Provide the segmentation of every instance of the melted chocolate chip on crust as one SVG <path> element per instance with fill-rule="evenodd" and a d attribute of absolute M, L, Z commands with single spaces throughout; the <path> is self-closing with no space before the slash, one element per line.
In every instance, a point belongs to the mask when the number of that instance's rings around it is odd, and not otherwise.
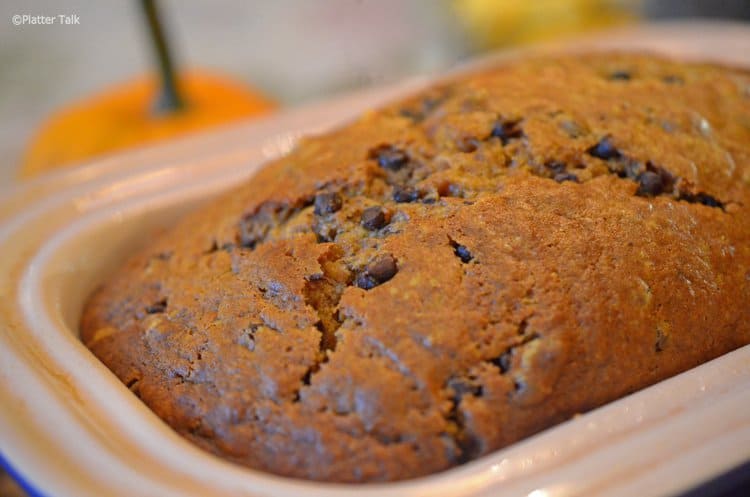
<path fill-rule="evenodd" d="M 392 197 L 395 202 L 400 203 L 407 203 L 414 202 L 419 199 L 420 194 L 418 190 L 412 187 L 404 186 L 395 186 L 393 189 Z"/>
<path fill-rule="evenodd" d="M 374 206 L 366 209 L 362 212 L 361 219 L 361 224 L 366 230 L 374 231 L 383 227 L 387 224 L 386 213 L 382 207 L 378 206 Z"/>
<path fill-rule="evenodd" d="M 381 145 L 371 150 L 368 157 L 376 159 L 379 166 L 384 169 L 392 171 L 398 171 L 408 164 L 409 158 L 406 152 L 392 145 Z"/>
<path fill-rule="evenodd" d="M 341 196 L 337 193 L 333 192 L 327 192 L 323 193 L 320 193 L 315 196 L 314 203 L 314 213 L 319 216 L 334 213 L 340 210 L 343 204 Z"/>
<path fill-rule="evenodd" d="M 588 153 L 592 156 L 603 160 L 607 160 L 616 159 L 622 156 L 620 153 L 608 137 L 605 137 L 592 147 L 588 149 Z"/>
<path fill-rule="evenodd" d="M 379 256 L 369 263 L 365 269 L 357 278 L 356 282 L 358 287 L 368 290 L 390 280 L 398 271 L 396 260 L 389 253 Z"/>
<path fill-rule="evenodd" d="M 562 173 L 557 173 L 553 178 L 556 182 L 561 183 L 567 181 L 574 182 L 578 183 L 578 177 L 574 174 L 566 172 L 560 172 Z"/>
<path fill-rule="evenodd" d="M 519 120 L 498 120 L 493 127 L 490 136 L 500 139 L 503 145 L 507 144 L 510 140 L 523 137 L 523 130 L 521 129 Z"/>
<path fill-rule="evenodd" d="M 145 312 L 148 314 L 153 314 L 162 313 L 166 311 L 167 305 L 167 299 L 163 299 L 150 305 L 145 307 Z"/>
<path fill-rule="evenodd" d="M 464 263 L 468 263 L 474 258 L 472 254 L 468 248 L 463 245 L 453 242 L 452 245 L 454 248 L 454 252 L 457 257 Z"/>
<path fill-rule="evenodd" d="M 615 81 L 628 81 L 632 79 L 632 76 L 630 72 L 623 70 L 618 70 L 609 74 L 609 79 Z"/>
<path fill-rule="evenodd" d="M 661 194 L 664 190 L 665 185 L 662 176 L 652 171 L 645 171 L 638 176 L 637 181 L 639 185 L 637 191 L 637 195 L 642 196 L 655 196 Z"/>

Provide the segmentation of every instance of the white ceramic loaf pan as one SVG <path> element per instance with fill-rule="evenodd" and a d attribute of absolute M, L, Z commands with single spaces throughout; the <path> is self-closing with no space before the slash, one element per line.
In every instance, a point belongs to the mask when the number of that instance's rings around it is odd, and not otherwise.
<path fill-rule="evenodd" d="M 423 84 L 415 82 L 337 99 L 209 135 L 118 156 L 0 190 L 0 454 L 36 493 L 46 496 L 323 496 L 505 496 L 560 497 L 577 495 L 656 496 L 678 494 L 750 459 L 750 346 L 744 348 L 572 420 L 481 459 L 442 473 L 401 483 L 369 485 L 333 485 L 286 479 L 235 466 L 201 451 L 174 433 L 119 382 L 78 340 L 78 320 L 85 297 L 127 255 L 159 229 L 212 195 L 252 175 L 267 159 L 287 150 L 299 134 L 317 131 L 345 121 L 357 113 Z M 644 47 L 682 57 L 710 59 L 750 66 L 750 28 L 737 25 L 681 24 L 628 30 L 606 39 L 607 46 Z"/>

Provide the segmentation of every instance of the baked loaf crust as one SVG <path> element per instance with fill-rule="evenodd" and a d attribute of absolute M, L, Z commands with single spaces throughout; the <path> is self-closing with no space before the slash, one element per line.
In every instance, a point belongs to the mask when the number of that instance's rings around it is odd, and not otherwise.
<path fill-rule="evenodd" d="M 399 480 L 439 471 L 488 453 L 559 422 L 750 343 L 750 75 L 745 71 L 704 64 L 686 64 L 646 55 L 608 53 L 532 58 L 444 83 L 407 100 L 367 114 L 350 125 L 318 137 L 305 139 L 287 156 L 268 165 L 250 181 L 190 215 L 126 263 L 89 300 L 81 322 L 82 340 L 130 389 L 178 432 L 210 452 L 253 468 L 306 479 L 348 482 Z"/>

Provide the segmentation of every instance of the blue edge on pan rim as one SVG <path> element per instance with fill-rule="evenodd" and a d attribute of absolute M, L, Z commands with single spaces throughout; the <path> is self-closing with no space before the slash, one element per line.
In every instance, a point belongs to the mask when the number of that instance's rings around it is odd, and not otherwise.
<path fill-rule="evenodd" d="M 0 467 L 27 493 L 29 497 L 47 497 L 34 487 L 17 471 L 11 466 L 9 462 L 1 452 L 0 454 Z"/>
<path fill-rule="evenodd" d="M 732 497 L 740 494 L 735 492 L 750 489 L 750 460 L 746 460 L 745 462 L 731 468 L 725 472 L 718 475 L 681 494 L 684 497 L 699 497 L 722 496 Z M 7 459 L 0 452 L 0 466 L 28 495 L 28 497 L 47 497 L 33 486 L 21 476 L 21 474 L 12 467 Z"/>

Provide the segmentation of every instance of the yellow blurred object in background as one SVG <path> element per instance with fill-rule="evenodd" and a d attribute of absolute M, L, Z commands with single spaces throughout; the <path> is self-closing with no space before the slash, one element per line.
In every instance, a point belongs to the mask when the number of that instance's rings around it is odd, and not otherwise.
<path fill-rule="evenodd" d="M 629 22 L 635 19 L 640 4 L 638 0 L 504 0 L 455 0 L 454 5 L 457 15 L 464 24 L 473 42 L 483 48 L 494 48 L 553 39 L 582 32 Z"/>
<path fill-rule="evenodd" d="M 28 177 L 48 170 L 75 164 L 97 156 L 139 145 L 153 142 L 269 112 L 276 107 L 275 103 L 234 80 L 203 71 L 189 71 L 180 75 L 179 84 L 186 105 L 177 111 L 159 114 L 154 111 L 154 100 L 160 89 L 157 76 L 142 77 L 116 86 L 104 92 L 63 109 L 52 115 L 31 141 L 19 173 L 21 177 Z"/>

